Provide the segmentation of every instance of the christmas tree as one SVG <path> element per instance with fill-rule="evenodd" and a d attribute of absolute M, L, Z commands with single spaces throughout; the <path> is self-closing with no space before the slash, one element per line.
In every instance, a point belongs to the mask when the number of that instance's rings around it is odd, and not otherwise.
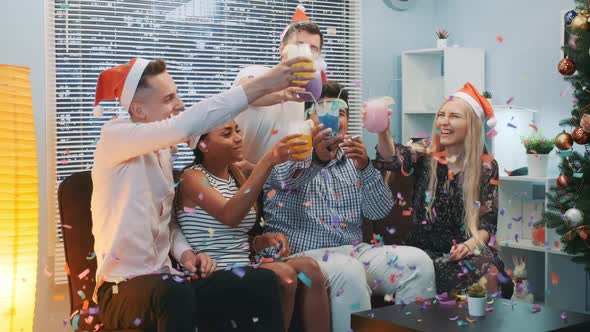
<path fill-rule="evenodd" d="M 560 126 L 564 127 L 564 131 L 555 138 L 555 145 L 560 151 L 561 161 L 559 167 L 561 174 L 557 180 L 557 185 L 547 193 L 548 201 L 548 210 L 543 214 L 542 224 L 550 228 L 554 228 L 561 237 L 564 251 L 574 255 L 573 261 L 585 264 L 586 271 L 590 271 L 590 240 L 588 236 L 590 232 L 590 59 L 589 49 L 590 45 L 590 27 L 589 4 L 584 0 L 576 0 L 576 9 L 569 11 L 565 16 L 567 43 L 564 47 L 565 58 L 558 63 L 558 70 L 571 85 L 574 91 L 574 100 L 570 118 L 565 119 L 560 122 Z M 573 150 L 574 143 L 584 147 L 585 152 L 579 153 Z"/>

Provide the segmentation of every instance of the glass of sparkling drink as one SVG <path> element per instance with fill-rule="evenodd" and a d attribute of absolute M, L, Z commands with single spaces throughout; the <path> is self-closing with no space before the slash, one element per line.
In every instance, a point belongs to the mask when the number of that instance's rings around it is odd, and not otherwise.
<path fill-rule="evenodd" d="M 298 146 L 297 149 L 308 148 L 308 152 L 293 154 L 294 157 L 301 158 L 307 158 L 311 154 L 313 145 L 312 142 L 312 129 L 314 125 L 312 120 L 308 120 L 299 123 L 293 127 L 293 133 L 299 133 L 303 136 L 289 140 L 289 142 L 298 141 L 302 141 L 306 143 L 304 146 Z"/>
<path fill-rule="evenodd" d="M 310 45 L 301 43 L 303 44 L 290 44 L 286 46 L 284 50 L 287 54 L 287 58 L 289 59 L 300 56 L 304 56 L 309 58 L 309 61 L 295 63 L 291 67 L 304 67 L 312 69 L 314 68 L 314 64 L 312 61 L 313 56 Z M 296 72 L 295 74 L 299 76 L 303 76 L 306 80 L 294 80 L 293 83 L 299 85 L 306 85 L 314 76 L 314 72 Z"/>

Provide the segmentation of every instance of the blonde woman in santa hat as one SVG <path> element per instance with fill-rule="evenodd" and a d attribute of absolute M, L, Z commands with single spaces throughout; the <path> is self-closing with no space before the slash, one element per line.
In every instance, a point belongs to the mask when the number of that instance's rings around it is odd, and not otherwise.
<path fill-rule="evenodd" d="M 382 170 L 414 174 L 415 179 L 412 216 L 415 226 L 409 235 L 405 244 L 423 249 L 433 260 L 435 266 L 437 292 L 459 291 L 476 282 L 490 272 L 494 274 L 503 273 L 497 280 L 506 281 L 503 262 L 498 258 L 494 245 L 498 214 L 498 163 L 485 152 L 485 121 L 492 128 L 496 125 L 491 104 L 468 82 L 464 87 L 448 99 L 440 108 L 436 114 L 432 132 L 432 142 L 422 140 L 408 146 L 394 143 L 389 127 L 378 135 L 376 167 Z M 491 290 L 494 285 L 488 285 Z"/>
<path fill-rule="evenodd" d="M 190 144 L 195 156 L 193 163 L 185 169 L 177 196 L 177 220 L 186 239 L 193 248 L 208 254 L 218 262 L 218 270 L 228 269 L 250 264 L 250 253 L 255 254 L 269 247 L 276 247 L 278 252 L 277 260 L 265 258 L 260 260 L 260 268 L 269 269 L 277 275 L 281 289 L 281 298 L 285 331 L 290 327 L 294 308 L 297 301 L 303 331 L 328 331 L 330 326 L 330 308 L 324 279 L 318 264 L 311 257 L 299 257 L 282 261 L 291 254 L 287 237 L 280 232 L 258 235 L 261 224 L 259 207 L 257 201 L 263 186 L 274 166 L 289 161 L 302 161 L 306 158 L 296 157 L 311 152 L 304 142 L 295 140 L 302 135 L 296 134 L 283 137 L 260 160 L 247 179 L 234 164 L 243 158 L 243 149 L 241 131 L 234 119 L 222 126 L 191 140 Z M 300 272 L 302 277 L 298 279 Z"/>

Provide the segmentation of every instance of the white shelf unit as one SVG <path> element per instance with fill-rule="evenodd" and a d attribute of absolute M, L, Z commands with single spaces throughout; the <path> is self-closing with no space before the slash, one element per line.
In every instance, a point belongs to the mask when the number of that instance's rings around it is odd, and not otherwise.
<path fill-rule="evenodd" d="M 559 235 L 552 229 L 546 228 L 546 239 L 547 245 L 534 245 L 532 240 L 525 233 L 530 232 L 529 221 L 532 225 L 539 220 L 548 202 L 544 195 L 556 182 L 555 177 L 541 178 L 526 176 L 501 176 L 499 187 L 499 208 L 504 211 L 504 215 L 499 215 L 498 220 L 497 243 L 500 249 L 500 256 L 503 260 L 507 269 L 513 270 L 512 256 L 526 256 L 529 286 L 535 297 L 535 303 L 541 303 L 563 309 L 586 313 L 590 313 L 590 275 L 584 271 L 584 266 L 571 261 L 572 256 L 562 251 L 562 246 Z M 552 272 L 558 276 L 558 283 L 553 285 L 552 278 Z M 515 234 L 520 234 L 517 242 L 515 238 Z"/>
<path fill-rule="evenodd" d="M 482 93 L 485 87 L 485 55 L 483 49 L 475 48 L 446 48 L 442 49 L 428 49 L 410 50 L 402 52 L 402 143 L 406 142 L 413 137 L 419 137 L 425 134 L 430 135 L 435 114 L 446 98 L 461 88 L 466 82 L 470 82 Z"/>

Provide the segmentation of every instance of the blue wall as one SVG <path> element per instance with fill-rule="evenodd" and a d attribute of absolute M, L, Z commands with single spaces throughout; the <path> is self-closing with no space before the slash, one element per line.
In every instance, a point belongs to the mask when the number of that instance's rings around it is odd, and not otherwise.
<path fill-rule="evenodd" d="M 497 0 L 493 1 L 481 0 L 447 0 L 443 1 L 419 0 L 414 8 L 403 12 L 396 12 L 386 7 L 381 0 L 364 0 L 362 29 L 365 85 L 365 97 L 370 87 L 373 96 L 392 95 L 397 103 L 392 121 L 392 130 L 399 141 L 401 118 L 401 82 L 392 80 L 401 76 L 400 55 L 402 50 L 433 47 L 435 43 L 434 29 L 442 26 L 451 33 L 449 45 L 457 44 L 462 47 L 475 47 L 484 48 L 486 52 L 486 89 L 494 93 L 494 103 L 503 104 L 509 97 L 514 97 L 513 105 L 524 106 L 539 110 L 536 116 L 537 122 L 547 136 L 553 136 L 559 132 L 558 121 L 569 116 L 571 109 L 571 92 L 560 98 L 560 93 L 566 87 L 566 83 L 556 69 L 560 56 L 560 11 L 574 8 L 574 0 Z M 372 154 L 376 139 L 375 134 L 365 133 L 365 140 Z M 497 34 L 504 38 L 503 44 L 496 41 Z"/>
<path fill-rule="evenodd" d="M 396 79 L 401 79 L 401 51 L 409 49 L 417 49 L 434 47 L 436 43 L 434 31 L 436 26 L 433 20 L 435 13 L 435 0 L 418 0 L 416 6 L 406 11 L 395 11 L 386 6 L 382 0 L 362 0 L 362 31 L 364 80 L 363 85 L 363 94 L 365 99 L 373 97 L 390 96 L 396 100 L 396 105 L 393 106 L 394 112 L 392 116 L 392 131 L 396 140 L 401 139 L 401 81 Z M 365 131 L 364 138 L 370 156 L 374 157 L 374 147 L 376 143 L 376 135 Z"/>

